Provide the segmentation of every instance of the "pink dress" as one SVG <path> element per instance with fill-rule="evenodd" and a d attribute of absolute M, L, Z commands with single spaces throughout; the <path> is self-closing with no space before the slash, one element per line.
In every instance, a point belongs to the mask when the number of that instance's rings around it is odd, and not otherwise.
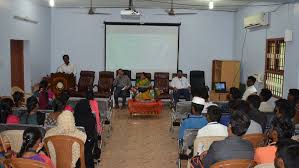
<path fill-rule="evenodd" d="M 100 114 L 97 101 L 95 100 L 89 100 L 89 102 L 92 112 L 94 112 L 96 117 L 97 131 L 100 135 L 102 132 L 102 128 L 101 123 Z"/>

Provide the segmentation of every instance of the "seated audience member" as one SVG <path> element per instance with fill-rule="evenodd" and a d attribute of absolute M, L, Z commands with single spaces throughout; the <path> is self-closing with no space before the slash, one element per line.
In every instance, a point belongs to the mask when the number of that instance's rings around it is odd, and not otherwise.
<path fill-rule="evenodd" d="M 173 94 L 174 104 L 176 104 L 181 96 L 183 96 L 186 101 L 190 101 L 191 97 L 191 93 L 190 92 L 191 86 L 187 78 L 183 76 L 183 74 L 182 70 L 178 70 L 177 72 L 177 76 L 173 78 L 170 84 L 170 88 L 173 89 Z"/>
<path fill-rule="evenodd" d="M 273 112 L 274 108 L 274 106 L 268 101 L 270 100 L 272 96 L 272 92 L 268 89 L 264 88 L 265 89 L 262 89 L 259 96 L 260 96 L 261 102 L 259 109 L 259 111 L 264 112 Z"/>
<path fill-rule="evenodd" d="M 65 110 L 69 111 L 74 112 L 75 104 L 76 103 L 70 102 L 69 101 L 70 96 L 68 92 L 69 91 L 63 91 L 59 97 L 60 97 L 60 98 L 64 103 L 66 105 L 64 110 Z"/>
<path fill-rule="evenodd" d="M 27 99 L 27 103 L 26 106 L 27 110 L 20 115 L 20 123 L 23 124 L 29 124 L 38 125 L 37 115 L 38 109 L 39 107 L 37 98 L 33 96 L 32 96 Z"/>
<path fill-rule="evenodd" d="M 263 132 L 266 128 L 267 123 L 267 119 L 265 115 L 258 110 L 260 106 L 261 102 L 261 100 L 259 96 L 257 95 L 250 95 L 249 97 L 248 95 L 247 102 L 248 102 L 250 106 L 250 110 L 248 114 L 249 118 L 260 124 L 263 130 Z"/>
<path fill-rule="evenodd" d="M 289 139 L 287 140 L 279 141 L 277 144 L 277 150 L 274 163 L 275 167 L 276 168 L 298 168 L 299 160 L 299 143 L 296 141 Z"/>
<path fill-rule="evenodd" d="M 231 120 L 227 130 L 228 134 L 228 136 L 225 140 L 213 142 L 208 151 L 203 153 L 201 156 L 204 157 L 203 160 L 204 167 L 208 168 L 215 163 L 220 161 L 236 159 L 245 159 L 252 160 L 254 155 L 254 150 L 252 144 L 248 141 L 242 139 L 242 136 L 246 133 L 248 128 L 250 124 L 250 120 L 245 113 L 241 110 L 242 111 L 237 111 L 232 114 Z"/>
<path fill-rule="evenodd" d="M 10 107 L 13 107 L 14 105 L 14 103 L 12 99 L 7 97 L 6 98 L 2 98 L 1 101 L 2 103 L 6 104 Z"/>
<path fill-rule="evenodd" d="M 12 95 L 14 102 L 14 107 L 15 107 L 19 108 L 24 106 L 25 99 L 24 94 L 24 93 L 17 91 Z"/>
<path fill-rule="evenodd" d="M 42 153 L 40 153 L 40 151 L 43 147 L 43 143 L 42 141 L 43 139 L 42 134 L 38 128 L 34 127 L 30 127 L 26 129 L 23 134 L 23 141 L 21 149 L 17 156 L 17 157 L 34 160 L 37 161 L 47 164 L 52 168 L 54 168 L 53 164 L 50 158 L 44 154 Z"/>
<path fill-rule="evenodd" d="M 294 124 L 299 124 L 299 97 L 297 97 L 295 101 L 295 105 L 294 114 L 295 112 L 294 120 Z"/>
<path fill-rule="evenodd" d="M 152 86 L 151 85 L 151 81 L 147 78 L 146 77 L 144 72 L 142 73 L 141 74 L 140 79 L 137 79 L 136 84 L 136 86 L 132 89 L 134 93 L 137 93 L 136 98 L 142 100 L 149 100 L 154 98 L 152 94 L 151 96 L 151 90 Z"/>
<path fill-rule="evenodd" d="M 11 106 L 8 105 L 10 104 L 4 103 L 1 101 L 0 102 L 0 123 L 15 124 L 19 124 L 20 120 L 18 116 L 12 114 L 12 110 Z"/>
<path fill-rule="evenodd" d="M 199 129 L 207 125 L 208 123 L 206 119 L 202 114 L 202 111 L 204 107 L 205 101 L 205 100 L 199 97 L 193 97 L 191 110 L 191 114 L 189 114 L 187 118 L 183 120 L 179 129 L 179 135 L 178 139 L 183 139 L 184 135 L 184 131 L 187 129 Z"/>
<path fill-rule="evenodd" d="M 46 80 L 42 80 L 39 84 L 39 90 L 34 93 L 34 96 L 38 98 L 39 106 L 40 109 L 49 109 L 51 108 L 51 104 L 54 98 L 54 96 L 53 92 L 49 89 L 48 88 L 48 82 Z"/>
<path fill-rule="evenodd" d="M 98 104 L 98 103 L 94 98 L 94 94 L 92 90 L 88 90 L 86 94 L 86 99 L 89 100 L 89 104 L 93 113 L 95 114 L 97 129 L 98 134 L 101 135 L 102 131 L 102 128 L 100 114 Z"/>
<path fill-rule="evenodd" d="M 57 119 L 60 114 L 61 114 L 65 107 L 64 101 L 59 97 L 60 98 L 56 98 L 53 102 L 52 105 L 54 112 L 49 113 L 46 119 L 45 120 L 44 125 L 55 126 L 57 123 Z"/>
<path fill-rule="evenodd" d="M 57 121 L 57 126 L 47 131 L 45 135 L 45 138 L 51 136 L 60 135 L 64 135 L 71 136 L 77 138 L 81 140 L 85 143 L 86 141 L 86 134 L 83 132 L 77 129 L 75 123 L 75 119 L 73 113 L 69 111 L 64 111 L 58 116 Z M 80 148 L 79 144 L 74 144 L 73 148 L 72 159 L 72 167 L 76 167 L 76 163 L 80 156 Z M 49 142 L 49 150 L 52 157 L 53 162 L 56 163 L 56 157 L 53 145 L 52 146 Z"/>
<path fill-rule="evenodd" d="M 258 123 L 255 121 L 249 118 L 248 114 L 250 110 L 250 106 L 248 102 L 241 100 L 237 100 L 231 103 L 232 105 L 231 104 L 232 113 L 236 112 L 241 110 L 246 116 L 247 117 L 250 119 L 250 124 L 247 130 L 246 134 L 252 134 L 263 133 L 262 126 Z"/>
<path fill-rule="evenodd" d="M 291 104 L 285 99 L 280 99 L 276 101 L 275 102 L 275 107 L 274 109 L 275 117 L 280 118 L 286 118 L 284 117 L 291 119 L 294 117 L 294 110 Z"/>
<path fill-rule="evenodd" d="M 272 124 L 272 129 L 269 131 L 268 136 L 268 140 L 267 145 L 269 146 L 261 147 L 257 148 L 255 152 L 254 160 L 259 164 L 270 163 L 274 163 L 274 160 L 277 147 L 275 146 L 278 141 L 285 139 L 291 139 L 294 133 L 294 126 L 290 119 L 279 119 L 275 118 Z"/>
<path fill-rule="evenodd" d="M 203 109 L 202 113 L 205 114 L 207 113 L 207 108 L 212 105 L 218 106 L 217 105 L 210 101 L 209 100 L 209 88 L 207 87 L 202 87 L 198 89 L 194 91 L 194 93 L 195 91 L 194 96 L 197 96 L 204 99 L 205 101 L 204 109 Z"/>
<path fill-rule="evenodd" d="M 115 87 L 114 94 L 115 108 L 119 108 L 118 99 L 120 96 L 122 99 L 122 107 L 124 108 L 126 104 L 126 95 L 131 86 L 131 82 L 128 76 L 124 74 L 123 70 L 121 69 L 120 69 L 116 72 L 118 73 L 117 76 L 113 82 L 113 86 Z"/>
<path fill-rule="evenodd" d="M 221 111 L 217 106 L 213 106 L 208 107 L 207 116 L 208 124 L 202 128 L 198 130 L 197 137 L 195 138 L 199 138 L 209 136 L 220 136 L 227 137 L 228 135 L 227 131 L 227 127 L 219 123 L 221 116 Z M 200 143 L 199 145 L 199 149 L 193 149 L 198 151 L 196 152 L 201 154 L 203 147 Z"/>
<path fill-rule="evenodd" d="M 248 96 L 253 94 L 257 94 L 257 90 L 254 85 L 256 81 L 256 78 L 252 76 L 249 76 L 247 80 L 247 88 L 243 95 L 242 100 L 245 100 L 246 101 Z"/>
<path fill-rule="evenodd" d="M 294 102 L 296 97 L 299 97 L 299 90 L 297 89 L 289 89 L 289 92 L 287 98 L 288 101 L 292 106 L 296 103 Z"/>
<path fill-rule="evenodd" d="M 96 120 L 93 114 L 92 113 L 91 108 L 87 99 L 82 99 L 76 105 L 74 114 L 76 126 L 81 126 L 85 128 L 87 139 L 85 143 L 85 161 L 86 167 L 90 168 L 94 168 L 93 155 L 93 150 L 95 146 L 96 144 L 97 146 L 97 137 L 98 139 L 96 128 Z"/>
<path fill-rule="evenodd" d="M 231 87 L 229 91 L 228 98 L 229 101 L 239 100 L 240 100 L 242 96 L 241 97 L 241 93 L 239 89 L 235 87 Z M 229 108 L 229 102 L 228 103 L 224 103 L 220 105 L 219 104 L 219 108 L 220 108 L 222 113 L 230 113 Z"/>

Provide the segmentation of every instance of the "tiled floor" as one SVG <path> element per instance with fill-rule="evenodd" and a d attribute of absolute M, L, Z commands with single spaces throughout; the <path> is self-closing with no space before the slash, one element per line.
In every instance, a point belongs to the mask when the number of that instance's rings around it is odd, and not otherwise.
<path fill-rule="evenodd" d="M 168 108 L 165 108 L 159 118 L 151 116 L 147 117 L 137 116 L 130 118 L 127 110 L 115 110 L 113 118 L 113 127 L 112 136 L 108 139 L 103 151 L 101 159 L 100 168 L 161 168 L 159 167 L 168 168 L 176 168 L 177 150 L 177 146 L 176 141 L 169 132 L 169 112 Z"/>

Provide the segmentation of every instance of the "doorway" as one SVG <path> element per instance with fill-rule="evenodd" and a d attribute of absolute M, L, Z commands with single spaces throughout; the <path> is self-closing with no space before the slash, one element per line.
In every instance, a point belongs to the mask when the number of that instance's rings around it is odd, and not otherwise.
<path fill-rule="evenodd" d="M 17 86 L 23 90 L 24 90 L 24 41 L 22 40 L 10 40 L 11 58 L 11 87 Z"/>

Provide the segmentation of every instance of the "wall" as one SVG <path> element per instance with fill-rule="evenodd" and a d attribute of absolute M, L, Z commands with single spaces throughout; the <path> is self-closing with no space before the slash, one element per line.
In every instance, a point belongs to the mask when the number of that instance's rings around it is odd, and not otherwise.
<path fill-rule="evenodd" d="M 234 27 L 234 13 L 226 12 L 198 11 L 200 12 L 196 15 L 175 16 L 153 15 L 155 13 L 163 13 L 163 10 L 145 9 L 141 9 L 142 13 L 141 22 L 159 22 L 176 23 L 181 22 L 180 35 L 180 51 L 179 68 L 187 72 L 191 70 L 204 70 L 206 73 L 206 83 L 210 85 L 211 81 L 211 64 L 213 59 L 232 59 L 233 53 Z M 77 65 L 79 71 L 85 69 L 97 71 L 104 70 L 104 26 L 103 21 L 133 21 L 131 20 L 123 20 L 120 16 L 120 9 L 97 9 L 101 12 L 108 12 L 113 14 L 107 16 L 101 15 L 87 16 L 87 9 L 52 9 L 52 28 L 51 71 L 56 71 L 57 67 L 62 64 L 62 55 L 68 53 L 71 58 L 71 62 Z M 156 61 L 168 61 L 162 59 Z"/>
<path fill-rule="evenodd" d="M 25 66 L 24 68 L 25 74 L 25 91 L 29 93 L 32 83 L 38 82 L 42 77 L 50 72 L 50 16 L 51 10 L 47 6 L 43 6 L 42 3 L 34 0 L 0 0 L 0 18 L 1 22 L 0 27 L 0 86 L 0 95 L 10 95 L 11 82 L 10 71 L 11 71 L 10 62 L 10 39 L 25 40 L 24 62 Z M 34 24 L 16 20 L 12 17 L 16 15 L 23 16 L 28 16 L 34 20 L 38 21 L 38 24 Z"/>
<path fill-rule="evenodd" d="M 241 79 L 243 83 L 246 81 L 247 76 L 256 73 L 264 73 L 265 61 L 265 57 L 266 39 L 271 38 L 279 38 L 284 37 L 284 33 L 287 28 L 293 30 L 293 42 L 287 42 L 286 51 L 287 49 L 286 57 L 285 70 L 284 93 L 284 97 L 286 97 L 288 92 L 288 88 L 298 88 L 299 81 L 298 72 L 298 66 L 299 60 L 298 53 L 299 39 L 298 41 L 299 27 L 299 3 L 296 4 L 284 5 L 279 7 L 275 6 L 263 6 L 247 7 L 240 10 L 236 13 L 235 18 L 235 51 L 234 58 L 240 60 L 242 59 L 241 70 Z M 247 30 L 247 37 L 245 40 L 244 49 L 242 55 L 242 48 L 246 31 L 243 27 L 243 21 L 244 17 L 255 14 L 259 12 L 268 12 L 276 10 L 275 12 L 271 12 L 270 17 L 270 26 L 251 30 Z M 263 84 L 259 84 L 259 89 L 263 88 Z"/>

